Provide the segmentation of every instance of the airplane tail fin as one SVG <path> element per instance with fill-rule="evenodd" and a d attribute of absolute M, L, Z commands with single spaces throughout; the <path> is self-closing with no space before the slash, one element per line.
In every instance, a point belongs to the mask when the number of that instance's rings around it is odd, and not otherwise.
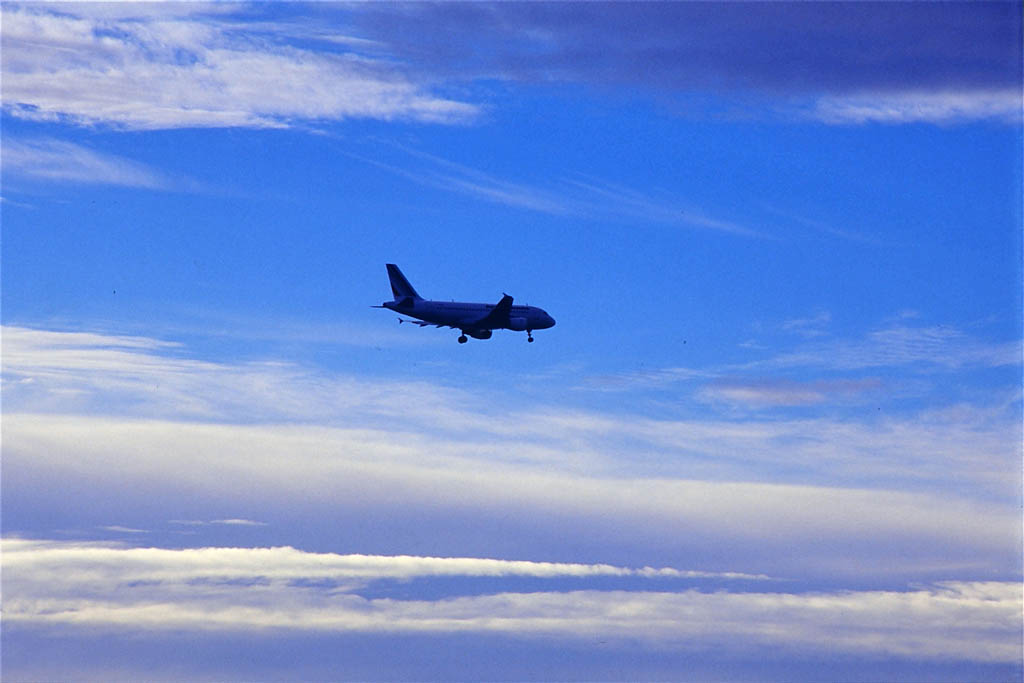
<path fill-rule="evenodd" d="M 417 300 L 422 298 L 412 286 L 400 270 L 396 264 L 386 264 L 388 274 L 395 301 L 411 297 L 413 299 Z"/>

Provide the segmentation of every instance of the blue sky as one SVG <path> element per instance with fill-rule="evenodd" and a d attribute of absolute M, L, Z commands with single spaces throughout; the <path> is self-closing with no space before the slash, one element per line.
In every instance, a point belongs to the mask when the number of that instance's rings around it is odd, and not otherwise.
<path fill-rule="evenodd" d="M 69 4 L 4 4 L 2 29 L 3 673 L 5 679 L 158 680 L 1019 680 L 1021 673 L 1021 17 L 1019 4 Z M 504 292 L 549 311 L 559 323 L 531 343 L 511 331 L 459 346 L 452 331 L 398 326 L 392 313 L 369 308 L 390 296 L 384 263 L 397 262 L 424 297 L 496 302 Z"/>

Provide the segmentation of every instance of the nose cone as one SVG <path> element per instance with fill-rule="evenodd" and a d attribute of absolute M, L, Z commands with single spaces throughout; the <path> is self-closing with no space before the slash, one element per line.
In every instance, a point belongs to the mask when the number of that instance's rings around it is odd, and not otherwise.
<path fill-rule="evenodd" d="M 555 320 L 550 315 L 545 312 L 544 317 L 544 329 L 550 328 L 555 325 Z"/>

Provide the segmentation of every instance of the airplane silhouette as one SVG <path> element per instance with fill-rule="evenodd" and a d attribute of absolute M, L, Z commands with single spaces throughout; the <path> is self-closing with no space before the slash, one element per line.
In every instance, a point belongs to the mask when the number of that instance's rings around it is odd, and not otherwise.
<path fill-rule="evenodd" d="M 554 319 L 543 310 L 532 306 L 513 306 L 513 297 L 505 294 L 497 304 L 434 301 L 424 299 L 420 296 L 395 264 L 386 264 L 394 299 L 374 308 L 385 308 L 417 320 L 398 319 L 400 323 L 407 322 L 420 326 L 448 327 L 461 330 L 458 343 L 467 343 L 467 335 L 477 339 L 489 339 L 494 329 L 503 329 L 528 332 L 527 342 L 533 342 L 532 330 L 549 328 L 555 325 Z"/>

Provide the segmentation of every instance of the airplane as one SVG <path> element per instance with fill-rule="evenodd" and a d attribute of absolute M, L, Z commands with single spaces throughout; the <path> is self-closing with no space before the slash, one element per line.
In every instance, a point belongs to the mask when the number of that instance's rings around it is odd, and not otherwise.
<path fill-rule="evenodd" d="M 419 320 L 409 320 L 399 317 L 399 323 L 407 322 L 420 326 L 450 327 L 462 331 L 457 341 L 461 344 L 467 343 L 467 336 L 483 340 L 491 338 L 493 330 L 502 329 L 527 332 L 527 341 L 533 343 L 532 330 L 545 329 L 555 326 L 555 320 L 542 309 L 531 306 L 513 306 L 513 296 L 505 294 L 497 304 L 451 302 L 425 300 L 420 296 L 395 264 L 386 264 L 394 299 L 373 308 L 386 308 L 395 312 Z"/>

